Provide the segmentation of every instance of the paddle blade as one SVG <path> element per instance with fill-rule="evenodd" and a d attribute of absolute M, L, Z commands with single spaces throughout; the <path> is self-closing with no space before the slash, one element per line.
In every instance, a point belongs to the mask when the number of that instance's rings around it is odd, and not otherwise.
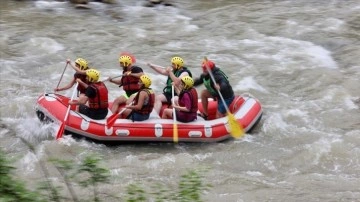
<path fill-rule="evenodd" d="M 57 139 L 61 138 L 63 135 L 65 126 L 65 122 L 62 122 L 62 123 L 58 131 L 56 138 Z"/>
<path fill-rule="evenodd" d="M 178 127 L 176 123 L 174 123 L 173 126 L 173 140 L 176 144 L 178 141 Z"/>
<path fill-rule="evenodd" d="M 239 138 L 243 136 L 244 134 L 244 132 L 242 126 L 239 124 L 234 115 L 229 112 L 228 112 L 227 116 L 228 118 L 230 129 L 230 134 L 235 138 Z"/>
<path fill-rule="evenodd" d="M 117 113 L 115 113 L 109 117 L 106 121 L 107 128 L 111 128 L 114 124 L 117 119 L 119 114 Z"/>

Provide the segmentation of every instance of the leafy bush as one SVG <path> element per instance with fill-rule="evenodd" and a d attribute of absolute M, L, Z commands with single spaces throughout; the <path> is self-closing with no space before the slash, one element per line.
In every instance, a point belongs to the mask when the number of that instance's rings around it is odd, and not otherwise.
<path fill-rule="evenodd" d="M 6 159 L 5 155 L 1 150 L 0 153 L 0 201 L 5 202 L 15 201 L 18 202 L 31 202 L 46 201 L 42 199 L 39 193 L 34 191 L 30 191 L 26 189 L 24 183 L 19 180 L 13 178 L 11 171 L 15 168 L 11 166 L 10 167 L 10 162 Z"/>
<path fill-rule="evenodd" d="M 143 202 L 147 201 L 166 202 L 170 201 L 183 202 L 201 202 L 201 196 L 204 191 L 208 190 L 211 186 L 202 182 L 203 176 L 199 173 L 205 173 L 194 170 L 189 170 L 186 174 L 182 175 L 179 183 L 177 189 L 170 189 L 160 184 L 150 187 L 153 191 L 146 192 L 144 188 L 140 185 L 134 184 L 127 185 L 124 201 L 129 202 Z M 60 196 L 59 191 L 62 187 L 55 187 L 50 178 L 47 170 L 44 165 L 40 166 L 44 173 L 44 182 L 41 183 L 37 191 L 29 191 L 21 181 L 12 177 L 14 174 L 10 171 L 15 169 L 5 157 L 4 153 L 0 151 L 0 202 L 10 202 L 14 201 L 21 202 L 63 201 L 68 201 L 70 196 Z M 101 201 L 101 197 L 99 197 L 98 188 L 100 184 L 109 182 L 110 176 L 109 169 L 100 167 L 100 158 L 90 154 L 78 166 L 72 161 L 67 161 L 55 159 L 50 160 L 58 170 L 63 178 L 65 187 L 69 191 L 72 201 L 88 201 L 89 199 L 79 199 L 76 193 L 73 189 L 72 184 L 76 183 L 82 187 L 93 191 L 93 201 L 97 202 Z M 119 201 L 120 197 L 108 195 Z"/>

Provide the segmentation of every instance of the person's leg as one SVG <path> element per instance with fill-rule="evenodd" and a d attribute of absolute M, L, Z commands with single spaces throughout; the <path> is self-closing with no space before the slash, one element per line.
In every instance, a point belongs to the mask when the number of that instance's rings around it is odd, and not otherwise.
<path fill-rule="evenodd" d="M 203 110 L 203 114 L 206 116 L 208 116 L 208 98 L 212 98 L 212 96 L 208 90 L 206 89 L 204 89 L 201 93 L 201 99 Z"/>
<path fill-rule="evenodd" d="M 220 118 L 225 116 L 226 114 L 221 113 L 218 109 L 216 113 L 216 118 Z"/>
<path fill-rule="evenodd" d="M 120 114 L 119 118 L 124 119 L 130 115 L 132 111 L 131 109 L 126 109 Z"/>
<path fill-rule="evenodd" d="M 162 116 L 162 119 L 172 119 L 173 117 L 173 113 L 172 109 L 167 108 L 169 109 L 164 109 Z"/>
<path fill-rule="evenodd" d="M 126 105 L 128 105 L 132 103 L 134 99 L 137 94 L 138 93 L 136 93 L 132 94 L 128 99 L 127 98 Z"/>
<path fill-rule="evenodd" d="M 119 108 L 119 104 L 120 106 L 121 104 L 126 103 L 127 99 L 124 95 L 121 95 L 121 96 L 115 99 L 112 106 L 112 110 L 111 108 L 112 113 L 117 113 Z"/>
<path fill-rule="evenodd" d="M 149 114 L 145 114 L 133 113 L 131 118 L 132 118 L 133 121 L 144 121 L 148 119 L 149 119 Z"/>
<path fill-rule="evenodd" d="M 225 107 L 223 102 L 220 100 L 218 100 L 218 107 L 217 111 L 216 118 L 220 118 L 226 116 L 227 112 L 227 110 L 230 105 L 234 99 L 234 97 L 232 97 L 224 100 L 226 105 L 226 107 Z"/>
<path fill-rule="evenodd" d="M 83 104 L 79 105 L 79 113 L 83 114 L 89 117 L 90 118 L 92 118 L 91 115 L 89 107 Z"/>
<path fill-rule="evenodd" d="M 162 105 L 163 102 L 166 102 L 166 98 L 164 94 L 161 94 L 157 95 L 155 99 L 154 109 L 159 115 L 160 113 L 160 112 Z"/>

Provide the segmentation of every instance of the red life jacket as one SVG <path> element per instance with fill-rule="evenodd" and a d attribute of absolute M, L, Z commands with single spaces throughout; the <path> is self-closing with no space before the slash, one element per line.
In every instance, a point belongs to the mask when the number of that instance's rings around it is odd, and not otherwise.
<path fill-rule="evenodd" d="M 108 108 L 108 91 L 104 83 L 102 82 L 98 82 L 96 83 L 92 83 L 89 87 L 93 88 L 96 92 L 96 96 L 93 98 L 89 98 L 88 102 L 89 104 L 89 108 L 96 109 L 103 109 Z"/>
<path fill-rule="evenodd" d="M 138 83 L 139 83 L 140 78 L 128 75 L 123 75 L 121 79 L 121 81 L 123 88 L 124 91 L 134 91 L 136 92 L 140 90 L 140 87 Z M 126 71 L 122 72 L 125 73 L 125 72 Z"/>
<path fill-rule="evenodd" d="M 74 75 L 75 81 L 78 77 L 79 78 L 85 83 L 89 85 L 90 83 L 87 81 L 86 76 L 87 75 L 76 73 Z M 78 92 L 79 92 L 84 94 L 86 89 L 84 86 L 80 85 L 79 84 L 77 88 Z"/>
<path fill-rule="evenodd" d="M 197 92 L 195 88 L 191 88 L 190 90 L 185 90 L 180 93 L 179 98 L 179 104 L 180 106 L 184 106 L 184 103 L 182 103 L 182 97 L 183 97 L 185 93 L 189 94 L 189 96 L 191 99 L 192 106 L 189 112 L 183 112 L 186 113 L 196 113 L 198 110 L 198 96 Z"/>
<path fill-rule="evenodd" d="M 152 88 L 143 88 L 145 89 L 141 89 L 136 95 L 134 99 L 134 104 L 135 106 L 138 102 L 140 94 L 141 91 L 145 91 L 149 95 L 149 99 L 148 104 L 141 106 L 143 107 L 139 110 L 133 110 L 137 112 L 135 113 L 144 114 L 150 114 L 152 111 L 154 106 L 155 100 L 155 93 L 150 89 Z"/>

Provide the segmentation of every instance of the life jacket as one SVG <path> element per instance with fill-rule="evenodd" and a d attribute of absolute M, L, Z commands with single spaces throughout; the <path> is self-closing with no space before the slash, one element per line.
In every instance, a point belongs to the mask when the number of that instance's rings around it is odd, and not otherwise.
<path fill-rule="evenodd" d="M 164 93 L 168 93 L 171 94 L 172 92 L 172 82 L 173 82 L 171 78 L 169 77 L 171 76 L 168 76 L 165 88 L 163 90 Z M 192 75 L 190 71 L 187 67 L 181 67 L 183 68 L 179 70 L 175 70 L 174 73 L 175 76 L 178 77 L 184 72 L 187 72 L 191 78 L 192 76 Z M 175 95 L 177 95 L 176 93 L 175 91 Z"/>
<path fill-rule="evenodd" d="M 195 88 L 190 88 L 192 89 L 182 91 L 179 96 L 179 104 L 180 106 L 184 106 L 184 103 L 182 103 L 182 97 L 183 97 L 185 93 L 189 94 L 189 96 L 191 99 L 192 106 L 189 112 L 183 112 L 186 113 L 196 113 L 198 110 L 198 96 L 197 92 Z"/>
<path fill-rule="evenodd" d="M 150 114 L 152 111 L 154 107 L 155 99 L 155 94 L 151 88 L 143 88 L 145 89 L 141 89 L 136 95 L 134 99 L 134 104 L 135 106 L 138 102 L 140 94 L 141 91 L 145 91 L 149 96 L 149 99 L 147 104 L 144 104 L 140 110 L 133 110 L 137 112 L 135 113 L 144 114 Z"/>
<path fill-rule="evenodd" d="M 127 71 L 123 71 L 123 77 L 122 75 L 121 81 L 123 88 L 124 91 L 129 91 L 136 92 L 140 90 L 139 82 L 140 78 L 128 75 L 125 75 L 125 72 Z M 136 66 L 132 66 L 132 68 L 134 67 Z"/>
<path fill-rule="evenodd" d="M 206 77 L 203 77 L 203 81 L 204 85 L 208 91 L 209 91 L 211 95 L 218 97 L 219 97 L 218 93 L 214 86 L 215 84 L 213 83 L 211 78 L 210 75 Z M 214 69 L 212 73 L 214 74 L 214 78 L 216 74 L 217 75 L 221 74 L 225 80 L 226 79 L 228 82 L 228 77 L 226 76 L 224 72 L 217 68 L 215 69 Z"/>
<path fill-rule="evenodd" d="M 87 84 L 91 84 L 87 81 L 86 76 L 86 75 L 78 73 L 75 73 L 74 76 L 75 80 L 78 78 L 82 79 L 80 80 Z M 77 89 L 80 94 L 84 94 L 86 90 L 86 88 L 84 86 L 80 85 L 78 85 Z"/>
<path fill-rule="evenodd" d="M 89 104 L 89 108 L 94 109 L 104 109 L 108 108 L 108 91 L 104 83 L 102 82 L 98 82 L 96 83 L 91 83 L 89 87 L 93 88 L 96 92 L 96 96 L 93 98 L 89 98 L 88 102 Z"/>

